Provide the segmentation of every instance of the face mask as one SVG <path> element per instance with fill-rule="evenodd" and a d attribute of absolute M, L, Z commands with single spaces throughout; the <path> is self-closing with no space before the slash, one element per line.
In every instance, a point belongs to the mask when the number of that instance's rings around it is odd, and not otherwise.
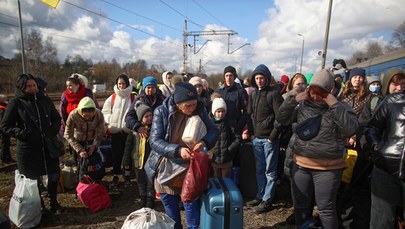
<path fill-rule="evenodd" d="M 380 91 L 381 87 L 382 86 L 376 85 L 370 85 L 369 88 L 370 91 L 374 93 L 376 93 Z"/>

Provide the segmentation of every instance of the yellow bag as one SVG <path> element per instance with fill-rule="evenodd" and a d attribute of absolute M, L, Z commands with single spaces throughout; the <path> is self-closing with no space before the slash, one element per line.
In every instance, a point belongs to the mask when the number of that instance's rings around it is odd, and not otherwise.
<path fill-rule="evenodd" d="M 342 181 L 347 184 L 349 184 L 351 180 L 353 173 L 354 166 L 355 166 L 358 155 L 356 150 L 351 149 L 347 149 L 347 151 L 345 159 L 347 167 L 343 172 L 342 177 Z"/>

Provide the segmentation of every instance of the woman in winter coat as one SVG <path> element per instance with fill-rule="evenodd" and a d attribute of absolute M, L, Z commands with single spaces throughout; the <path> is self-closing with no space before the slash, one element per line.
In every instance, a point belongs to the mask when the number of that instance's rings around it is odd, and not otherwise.
<path fill-rule="evenodd" d="M 121 164 L 125 146 L 126 139 L 129 132 L 129 128 L 126 128 L 125 117 L 129 110 L 133 106 L 133 101 L 131 96 L 132 92 L 132 86 L 130 85 L 128 76 L 124 74 L 120 74 L 116 79 L 116 83 L 114 87 L 114 93 L 109 97 L 108 97 L 103 106 L 102 111 L 106 123 L 107 123 L 109 132 L 111 133 L 111 143 L 113 154 L 113 172 L 114 176 L 110 188 L 114 188 L 118 186 L 119 182 L 119 175 L 122 174 L 121 168 Z"/>
<path fill-rule="evenodd" d="M 215 145 L 218 135 L 218 130 L 214 123 L 210 120 L 206 111 L 202 103 L 197 101 L 197 90 L 189 83 L 182 82 L 175 85 L 175 90 L 173 95 L 165 99 L 164 103 L 155 110 L 153 116 L 153 122 L 149 142 L 152 150 L 146 163 L 145 167 L 145 171 L 149 180 L 154 183 L 155 189 L 160 195 L 166 214 L 176 221 L 174 229 L 182 228 L 181 224 L 180 211 L 178 203 L 180 200 L 181 187 L 160 184 L 156 178 L 159 172 L 160 164 L 162 158 L 166 158 L 174 163 L 184 164 L 188 164 L 190 159 L 192 150 L 197 151 L 201 151 L 205 146 L 209 150 Z M 207 134 L 195 145 L 193 149 L 189 149 L 183 141 L 182 136 L 187 119 L 193 115 L 198 115 L 204 123 L 207 129 Z M 190 203 L 183 203 L 185 209 L 187 226 L 189 228 L 198 228 L 199 224 L 200 213 L 199 198 Z M 183 179 L 179 183 L 183 184 Z"/>
<path fill-rule="evenodd" d="M 163 85 L 162 84 L 159 88 L 162 93 L 164 97 L 169 97 L 172 93 L 173 95 L 174 89 L 174 84 L 172 83 L 173 73 L 168 71 L 162 73 L 162 77 Z"/>
<path fill-rule="evenodd" d="M 402 208 L 400 214 L 405 215 L 405 202 L 404 198 L 405 192 L 405 131 L 404 127 L 405 123 L 405 116 L 404 112 L 405 108 L 405 72 L 397 68 L 393 68 L 387 71 L 383 81 L 383 94 L 387 95 L 377 108 L 368 126 L 370 128 L 366 132 L 366 136 L 373 153 L 374 168 L 371 175 L 371 215 L 370 228 L 395 228 L 396 221 L 396 212 L 397 208 Z"/>
<path fill-rule="evenodd" d="M 343 170 L 346 166 L 343 153 L 346 138 L 350 136 L 355 132 L 359 125 L 356 116 L 351 107 L 344 103 L 338 102 L 336 98 L 330 93 L 334 87 L 334 78 L 332 73 L 327 70 L 321 70 L 313 76 L 308 89 L 298 94 L 290 93 L 280 108 L 280 114 L 277 119 L 280 124 L 285 125 L 296 122 L 298 127 L 304 121 L 319 114 L 322 114 L 318 133 L 311 139 L 302 140 L 295 132 L 294 150 L 293 155 L 294 162 L 292 174 L 293 182 L 294 210 L 297 227 L 300 227 L 304 222 L 312 217 L 312 203 L 314 195 L 318 208 L 321 221 L 324 228 L 338 228 L 338 219 L 336 209 L 336 201 L 337 193 L 341 180 Z"/>
<path fill-rule="evenodd" d="M 4 132 L 17 139 L 17 165 L 20 173 L 31 179 L 36 179 L 39 181 L 41 176 L 48 175 L 48 191 L 50 199 L 50 210 L 56 213 L 61 213 L 61 207 L 57 201 L 57 185 L 60 172 L 58 158 L 51 158 L 47 147 L 44 142 L 44 137 L 55 138 L 59 131 L 61 124 L 61 118 L 50 98 L 44 95 L 43 88 L 38 88 L 37 79 L 29 74 L 22 74 L 17 77 L 16 84 L 16 96 L 9 101 L 7 109 L 2 120 Z"/>
<path fill-rule="evenodd" d="M 71 74 L 66 81 L 66 89 L 63 93 L 61 97 L 60 107 L 60 111 L 62 118 L 64 126 L 65 125 L 69 115 L 71 111 L 72 111 L 76 108 L 77 108 L 80 101 L 83 97 L 89 97 L 93 100 L 95 104 L 97 109 L 99 109 L 99 106 L 91 90 L 87 88 L 86 87 L 84 83 L 83 84 L 80 78 L 85 77 L 83 76 L 79 74 Z"/>

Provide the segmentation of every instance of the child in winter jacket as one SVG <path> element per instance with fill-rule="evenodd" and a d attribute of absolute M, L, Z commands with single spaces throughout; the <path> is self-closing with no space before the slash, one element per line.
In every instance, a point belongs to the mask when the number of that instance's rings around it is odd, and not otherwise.
<path fill-rule="evenodd" d="M 232 162 L 239 148 L 241 136 L 235 130 L 230 124 L 228 120 L 225 118 L 227 110 L 227 107 L 225 102 L 218 93 L 214 93 L 212 96 L 213 99 L 211 112 L 213 116 L 212 117 L 214 122 L 217 126 L 219 130 L 219 136 L 215 147 L 211 151 L 212 159 L 213 177 L 231 177 L 231 172 Z"/>
<path fill-rule="evenodd" d="M 140 194 L 142 207 L 154 208 L 154 203 L 155 193 L 154 188 L 151 182 L 147 179 L 144 168 L 144 165 L 149 156 L 151 149 L 149 143 L 149 137 L 141 136 L 137 131 L 131 131 L 127 138 L 123 157 L 122 164 L 125 170 L 129 170 L 131 164 L 134 166 L 138 184 L 139 194 Z M 140 104 L 136 109 L 137 117 L 141 124 L 149 133 L 152 122 L 153 116 L 151 109 L 148 105 Z"/>

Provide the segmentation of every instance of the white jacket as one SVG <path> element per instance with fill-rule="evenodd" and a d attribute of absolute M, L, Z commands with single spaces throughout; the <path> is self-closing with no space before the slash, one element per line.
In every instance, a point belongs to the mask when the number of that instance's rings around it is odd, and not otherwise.
<path fill-rule="evenodd" d="M 108 130 L 112 133 L 119 133 L 120 131 L 124 131 L 129 134 L 130 130 L 126 128 L 125 117 L 127 113 L 132 106 L 133 101 L 131 101 L 132 85 L 123 90 L 118 89 L 117 85 L 114 86 L 114 91 L 116 95 L 115 98 L 114 105 L 112 108 L 112 95 L 108 97 L 103 106 L 102 111 L 104 116 L 105 122 L 108 126 Z"/>

